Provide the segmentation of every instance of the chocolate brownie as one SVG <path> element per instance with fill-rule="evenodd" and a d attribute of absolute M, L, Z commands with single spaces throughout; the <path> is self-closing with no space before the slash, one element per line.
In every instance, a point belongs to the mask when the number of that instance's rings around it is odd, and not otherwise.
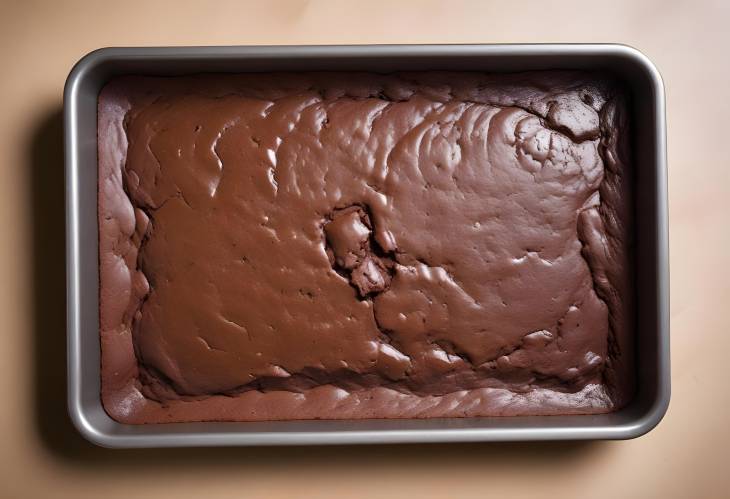
<path fill-rule="evenodd" d="M 624 406 L 633 393 L 633 286 L 631 280 L 631 180 L 627 96 L 609 75 L 569 71 L 508 74 L 433 72 L 382 74 L 367 73 L 217 74 L 165 78 L 125 76 L 112 79 L 98 97 L 101 394 L 105 410 L 117 421 L 130 423 L 312 419 L 460 417 L 605 413 Z"/>

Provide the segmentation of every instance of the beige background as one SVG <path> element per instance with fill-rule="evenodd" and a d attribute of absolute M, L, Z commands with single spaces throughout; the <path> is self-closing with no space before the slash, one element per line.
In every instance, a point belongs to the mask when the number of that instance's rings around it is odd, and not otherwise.
<path fill-rule="evenodd" d="M 730 230 L 727 222 L 730 172 L 727 132 L 730 84 L 729 45 L 730 2 L 580 1 L 427 2 L 277 2 L 189 1 L 41 2 L 0 0 L 0 336 L 0 497 L 67 497 L 71 498 L 160 497 L 401 497 L 730 497 L 728 409 L 730 400 L 726 370 L 730 353 Z M 125 45 L 484 42 L 545 42 L 549 41 L 624 42 L 639 48 L 656 63 L 666 80 L 670 174 L 673 400 L 667 416 L 656 430 L 637 440 L 625 442 L 305 448 L 112 451 L 92 447 L 75 434 L 65 415 L 65 325 L 62 130 L 60 119 L 63 81 L 74 62 L 87 52 L 100 46 Z"/>

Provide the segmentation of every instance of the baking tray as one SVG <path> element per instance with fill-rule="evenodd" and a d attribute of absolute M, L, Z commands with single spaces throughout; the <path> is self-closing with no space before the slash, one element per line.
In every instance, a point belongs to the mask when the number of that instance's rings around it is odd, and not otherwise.
<path fill-rule="evenodd" d="M 64 105 L 67 221 L 68 365 L 68 408 L 73 423 L 85 438 L 104 447 L 123 447 L 393 443 L 408 442 L 507 441 L 587 439 L 628 439 L 650 431 L 664 416 L 670 399 L 668 269 L 668 227 L 665 111 L 663 83 L 657 70 L 645 56 L 631 47 L 612 44 L 541 44 L 533 45 L 418 45 L 114 48 L 95 50 L 79 61 L 71 71 L 65 84 Z M 99 340 L 97 182 L 97 98 L 101 87 L 113 76 L 123 74 L 174 75 L 205 72 L 352 70 L 387 72 L 401 70 L 474 70 L 491 72 L 560 69 L 610 69 L 629 85 L 632 96 L 632 137 L 636 170 L 635 212 L 637 396 L 629 406 L 615 413 L 585 416 L 498 417 L 409 420 L 383 420 L 186 423 L 145 425 L 126 425 L 115 422 L 105 412 L 100 401 L 100 344 Z"/>

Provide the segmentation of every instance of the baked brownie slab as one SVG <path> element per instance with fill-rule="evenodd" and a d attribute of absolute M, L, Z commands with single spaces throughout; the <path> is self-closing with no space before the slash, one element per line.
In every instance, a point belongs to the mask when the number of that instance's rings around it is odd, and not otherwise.
<path fill-rule="evenodd" d="M 331 73 L 208 75 L 169 78 L 119 77 L 107 84 L 99 98 L 99 195 L 102 398 L 106 411 L 117 421 L 135 423 L 333 418 L 400 418 L 603 413 L 624 405 L 632 393 L 632 301 L 630 275 L 630 177 L 626 106 L 620 87 L 604 75 L 574 72 L 507 74 L 428 72 L 395 74 Z"/>

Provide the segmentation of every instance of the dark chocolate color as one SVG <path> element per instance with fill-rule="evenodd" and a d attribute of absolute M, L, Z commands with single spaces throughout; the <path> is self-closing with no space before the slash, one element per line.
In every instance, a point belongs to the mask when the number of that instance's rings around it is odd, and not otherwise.
<path fill-rule="evenodd" d="M 99 97 L 99 192 L 102 397 L 106 411 L 118 421 L 132 423 L 216 420 L 578 414 L 607 412 L 624 405 L 632 394 L 632 317 L 627 119 L 623 96 L 606 76 L 567 71 L 503 75 L 429 72 L 388 75 L 343 73 L 210 75 L 170 78 L 121 77 L 110 81 Z"/>

